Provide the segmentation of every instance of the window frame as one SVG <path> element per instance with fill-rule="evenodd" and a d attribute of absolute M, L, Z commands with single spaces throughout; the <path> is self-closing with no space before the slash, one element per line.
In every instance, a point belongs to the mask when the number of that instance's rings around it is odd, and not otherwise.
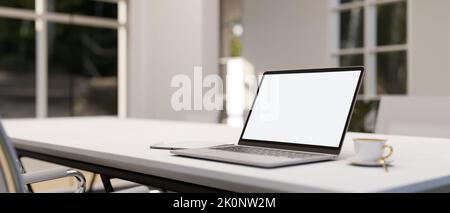
<path fill-rule="evenodd" d="M 127 117 L 128 111 L 127 89 L 128 49 L 128 0 L 106 0 L 117 3 L 118 17 L 116 19 L 65 13 L 48 11 L 47 4 L 48 0 L 35 0 L 35 6 L 34 10 L 17 8 L 12 7 L 0 6 L 0 17 L 22 20 L 29 20 L 35 22 L 36 40 L 36 100 L 36 118 L 44 118 L 48 117 L 48 24 L 52 23 L 67 24 L 79 26 L 113 29 L 117 30 L 118 38 L 118 56 L 117 60 L 118 66 L 117 74 L 118 82 L 118 103 L 118 112 L 117 116 L 122 118 Z"/>
<path fill-rule="evenodd" d="M 339 66 L 339 59 L 341 56 L 362 55 L 364 60 L 364 65 L 366 69 L 366 75 L 364 81 L 364 90 L 361 96 L 360 94 L 358 100 L 379 100 L 380 96 L 377 92 L 377 53 L 406 52 L 407 58 L 407 86 L 405 95 L 409 94 L 409 85 L 410 56 L 409 52 L 411 48 L 410 45 L 410 4 L 408 0 L 364 0 L 340 4 L 340 0 L 330 0 L 330 11 L 329 22 L 331 27 L 330 40 L 331 45 L 329 54 L 330 58 L 330 65 L 335 66 Z M 405 44 L 382 45 L 378 46 L 377 43 L 377 7 L 383 5 L 400 3 L 402 2 L 406 2 L 407 29 L 406 42 Z M 364 11 L 363 47 L 359 48 L 350 48 L 340 49 L 340 14 L 343 12 L 352 10 L 353 9 L 363 9 Z"/>

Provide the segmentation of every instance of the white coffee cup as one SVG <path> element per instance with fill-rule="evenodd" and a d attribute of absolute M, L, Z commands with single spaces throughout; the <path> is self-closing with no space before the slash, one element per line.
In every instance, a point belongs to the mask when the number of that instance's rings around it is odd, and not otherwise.
<path fill-rule="evenodd" d="M 373 163 L 374 162 L 378 162 L 382 160 L 384 161 L 388 158 L 392 156 L 393 152 L 393 147 L 389 145 L 386 144 L 388 140 L 382 139 L 357 138 L 356 138 L 352 140 L 354 141 L 355 154 L 355 157 L 358 161 L 363 162 Z M 387 154 L 385 154 L 386 152 L 387 150 Z"/>

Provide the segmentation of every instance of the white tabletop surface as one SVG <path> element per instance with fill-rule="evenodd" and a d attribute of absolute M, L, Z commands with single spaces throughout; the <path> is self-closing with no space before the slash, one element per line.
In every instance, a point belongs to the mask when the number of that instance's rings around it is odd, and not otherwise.
<path fill-rule="evenodd" d="M 200 141 L 207 146 L 211 144 L 237 142 L 241 130 L 223 125 L 151 120 L 123 119 L 108 117 L 87 117 L 85 118 L 65 118 L 36 120 L 28 119 L 4 120 L 4 125 L 9 136 L 14 139 L 15 146 L 22 149 L 77 160 L 87 161 L 96 164 L 148 174 L 221 189 L 242 192 L 418 192 L 439 189 L 447 190 L 450 185 L 450 139 L 374 135 L 351 133 L 347 134 L 340 159 L 335 161 L 271 169 L 264 169 L 218 162 L 173 156 L 167 150 L 150 150 L 149 145 L 162 142 L 175 142 Z M 352 137 L 365 137 L 386 138 L 394 148 L 394 165 L 387 174 L 380 168 L 357 167 L 350 165 L 347 159 L 354 153 Z"/>

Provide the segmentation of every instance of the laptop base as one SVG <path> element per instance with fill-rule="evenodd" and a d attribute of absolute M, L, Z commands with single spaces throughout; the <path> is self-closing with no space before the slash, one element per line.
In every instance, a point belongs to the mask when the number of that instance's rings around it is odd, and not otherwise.
<path fill-rule="evenodd" d="M 309 158 L 291 158 L 275 156 L 262 155 L 258 155 L 254 154 L 225 151 L 214 149 L 217 147 L 210 147 L 208 148 L 189 149 L 179 150 L 174 150 L 170 152 L 173 154 L 188 157 L 218 161 L 237 164 L 266 168 L 272 168 L 288 166 L 311 163 L 332 160 L 336 159 L 338 157 L 335 155 L 321 154 L 317 154 L 317 156 Z M 221 147 L 227 147 L 226 145 Z M 267 149 L 266 147 L 261 149 Z"/>

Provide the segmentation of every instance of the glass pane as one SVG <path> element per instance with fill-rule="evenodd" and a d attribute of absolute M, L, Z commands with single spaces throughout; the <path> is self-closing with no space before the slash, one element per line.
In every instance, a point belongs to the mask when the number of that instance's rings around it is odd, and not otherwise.
<path fill-rule="evenodd" d="M 75 14 L 92 16 L 110 18 L 117 18 L 117 3 L 96 0 L 48 0 L 48 10 L 63 13 Z"/>
<path fill-rule="evenodd" d="M 49 24 L 49 116 L 73 116 L 96 115 L 117 115 L 117 30 L 101 29 L 60 24 Z"/>
<path fill-rule="evenodd" d="M 364 66 L 364 56 L 362 55 L 343 55 L 345 56 L 340 56 L 339 60 L 339 64 L 341 67 L 344 66 Z M 359 94 L 364 94 L 364 84 L 363 84 L 360 89 Z"/>
<path fill-rule="evenodd" d="M 407 13 L 406 2 L 402 2 L 398 3 L 382 5 L 378 6 L 377 11 L 378 15 L 377 28 L 378 35 L 377 44 L 382 45 L 405 44 L 407 39 Z"/>
<path fill-rule="evenodd" d="M 406 74 L 407 66 L 407 53 L 404 51 L 400 52 L 396 52 L 382 53 L 377 54 L 377 70 L 378 94 L 406 94 L 407 86 L 407 72 Z"/>
<path fill-rule="evenodd" d="M 363 47 L 364 44 L 363 39 L 364 34 L 363 30 L 364 26 L 364 14 L 363 9 L 352 9 L 354 10 L 345 11 L 340 13 L 340 49 L 350 48 L 354 48 Z"/>
<path fill-rule="evenodd" d="M 379 101 L 369 100 L 371 101 L 358 100 L 356 103 L 355 108 L 353 112 L 351 121 L 349 127 L 349 131 L 356 132 L 367 132 L 369 133 L 374 132 L 377 112 Z"/>
<path fill-rule="evenodd" d="M 364 66 L 364 56 L 362 55 L 343 55 L 345 56 L 340 56 L 339 62 L 340 64 L 340 66 Z"/>
<path fill-rule="evenodd" d="M 0 6 L 11 7 L 17 8 L 30 9 L 34 9 L 34 0 L 1 0 L 0 2 Z"/>
<path fill-rule="evenodd" d="M 340 0 L 341 5 L 342 4 L 354 2 L 360 2 L 364 0 Z"/>
<path fill-rule="evenodd" d="M 27 21 L 8 19 L 0 19 L 0 106 L 0 115 L 3 117 L 35 117 L 35 33 L 33 21 Z"/>

